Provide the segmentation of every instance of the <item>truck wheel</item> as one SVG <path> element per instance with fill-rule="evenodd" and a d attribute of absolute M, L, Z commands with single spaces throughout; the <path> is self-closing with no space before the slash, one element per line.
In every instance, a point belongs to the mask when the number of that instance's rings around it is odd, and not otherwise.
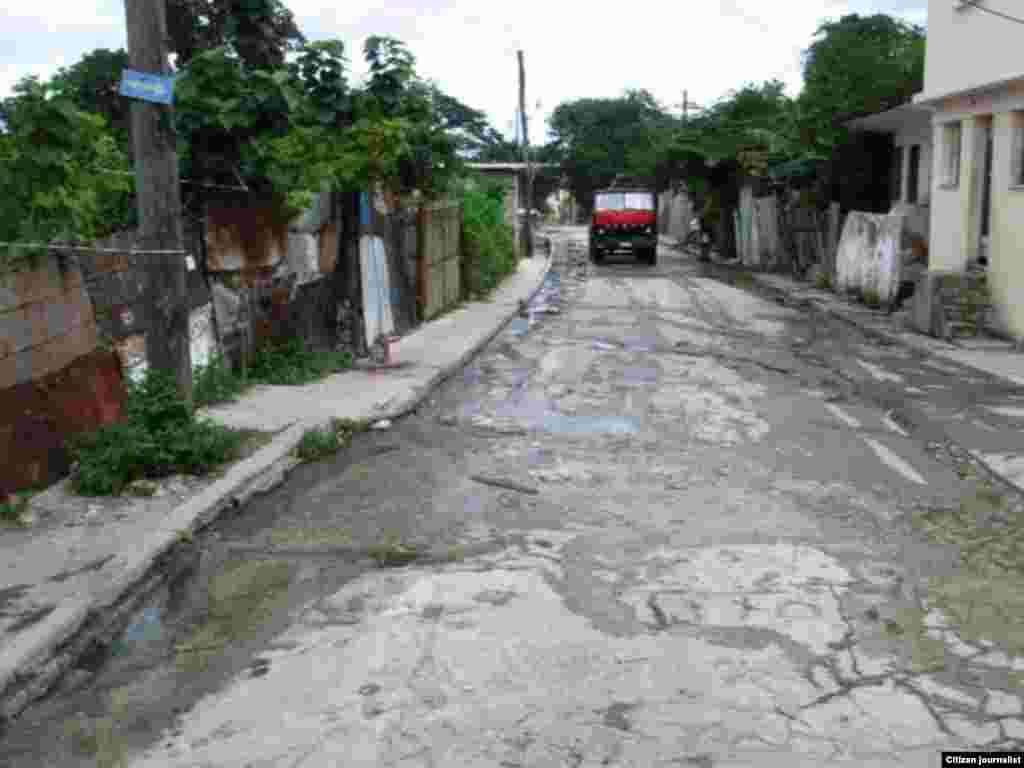
<path fill-rule="evenodd" d="M 599 248 L 595 245 L 591 243 L 590 250 L 590 258 L 591 262 L 597 265 L 601 264 L 603 260 L 603 254 Z"/>
<path fill-rule="evenodd" d="M 648 266 L 655 266 L 657 262 L 657 247 L 649 247 L 644 253 L 644 260 Z"/>

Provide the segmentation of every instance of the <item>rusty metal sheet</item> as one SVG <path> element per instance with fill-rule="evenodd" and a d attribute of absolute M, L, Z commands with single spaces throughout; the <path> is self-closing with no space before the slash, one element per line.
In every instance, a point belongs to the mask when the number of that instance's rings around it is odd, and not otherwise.
<path fill-rule="evenodd" d="M 246 207 L 212 207 L 208 210 L 206 232 L 207 264 L 209 271 L 248 271 L 275 267 L 286 256 L 288 237 L 288 219 L 280 208 L 270 205 L 254 205 Z"/>

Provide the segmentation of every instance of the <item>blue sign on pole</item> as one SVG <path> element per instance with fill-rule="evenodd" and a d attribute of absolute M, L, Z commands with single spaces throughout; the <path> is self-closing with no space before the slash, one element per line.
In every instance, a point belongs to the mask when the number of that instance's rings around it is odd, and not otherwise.
<path fill-rule="evenodd" d="M 169 105 L 173 103 L 173 92 L 174 76 L 148 74 L 128 69 L 123 69 L 120 90 L 121 95 L 150 102 Z"/>

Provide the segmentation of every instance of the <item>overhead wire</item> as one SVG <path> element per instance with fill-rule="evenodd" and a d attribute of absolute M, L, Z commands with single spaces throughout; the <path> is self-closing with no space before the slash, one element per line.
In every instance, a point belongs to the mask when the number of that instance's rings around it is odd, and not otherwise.
<path fill-rule="evenodd" d="M 971 7 L 983 12 L 1020 24 L 1024 24 L 1024 18 L 1015 16 L 1010 14 L 987 7 L 981 4 L 980 0 L 962 0 L 963 4 Z"/>

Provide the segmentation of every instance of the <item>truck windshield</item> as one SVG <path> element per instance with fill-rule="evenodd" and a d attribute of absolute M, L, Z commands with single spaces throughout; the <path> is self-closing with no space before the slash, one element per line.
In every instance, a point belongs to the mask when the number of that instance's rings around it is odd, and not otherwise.
<path fill-rule="evenodd" d="M 653 194 L 646 192 L 600 192 L 595 195 L 595 209 L 607 211 L 632 210 L 642 210 L 649 211 L 654 209 Z"/>

